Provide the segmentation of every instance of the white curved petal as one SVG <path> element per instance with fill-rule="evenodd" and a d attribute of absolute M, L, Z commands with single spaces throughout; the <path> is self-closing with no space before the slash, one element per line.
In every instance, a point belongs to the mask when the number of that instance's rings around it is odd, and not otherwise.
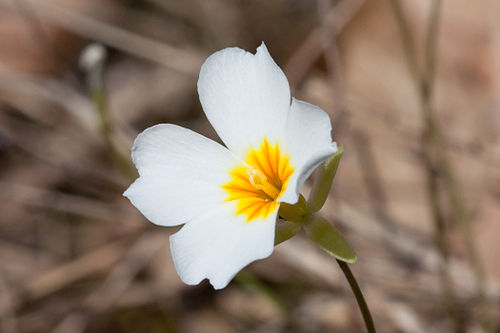
<path fill-rule="evenodd" d="M 239 48 L 227 48 L 213 54 L 206 60 L 201 69 L 198 82 L 198 91 L 203 108 L 210 122 L 222 140 L 231 151 L 243 157 L 250 147 L 255 147 L 261 144 L 264 137 L 268 138 L 271 142 L 282 139 L 287 115 L 290 105 L 290 91 L 288 82 L 284 74 L 271 57 L 263 42 L 254 55 Z"/>
<path fill-rule="evenodd" d="M 219 144 L 190 130 L 172 124 L 161 124 L 149 128 L 144 131 L 136 138 L 132 152 L 132 158 L 141 176 L 123 194 L 153 223 L 168 226 L 183 224 L 213 208 L 223 201 L 227 195 L 220 185 L 226 183 L 230 178 L 229 172 L 238 162 L 232 153 Z"/>
<path fill-rule="evenodd" d="M 325 160 L 337 151 L 337 145 L 331 140 L 331 123 L 328 114 L 318 107 L 293 98 L 289 114 L 286 129 L 286 151 L 290 154 L 291 160 L 291 165 L 295 166 L 295 171 L 289 181 L 286 192 L 281 197 L 280 201 L 293 204 L 297 202 L 301 188 L 306 180 L 314 170 L 318 166 Z"/>
<path fill-rule="evenodd" d="M 203 279 L 208 278 L 215 289 L 224 288 L 239 271 L 253 261 L 267 257 L 272 253 L 274 245 L 274 237 L 277 209 L 265 219 L 254 220 L 247 223 L 245 217 L 241 215 L 237 216 L 234 215 L 235 208 L 233 203 L 229 202 L 221 205 L 214 210 L 184 225 L 180 231 L 170 237 L 171 252 L 177 272 L 184 283 L 192 285 L 200 283 Z"/>

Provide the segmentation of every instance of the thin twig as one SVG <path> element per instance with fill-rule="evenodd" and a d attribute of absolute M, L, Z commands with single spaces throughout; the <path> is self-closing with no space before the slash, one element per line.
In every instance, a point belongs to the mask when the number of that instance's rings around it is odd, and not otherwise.
<path fill-rule="evenodd" d="M 430 12 L 425 48 L 426 74 L 423 79 L 421 97 L 424 103 L 423 111 L 427 111 L 428 122 L 427 126 L 431 142 L 429 142 L 434 144 L 437 156 L 438 167 L 443 179 L 444 186 L 449 196 L 453 212 L 460 226 L 465 243 L 467 253 L 475 275 L 477 292 L 480 304 L 481 312 L 480 311 L 482 326 L 488 332 L 492 332 L 493 328 L 492 319 L 489 313 L 489 303 L 486 296 L 484 270 L 481 259 L 478 254 L 471 225 L 469 216 L 467 211 L 461 194 L 462 192 L 454 174 L 449 158 L 446 153 L 444 145 L 444 140 L 435 119 L 430 106 L 432 97 L 436 72 L 437 44 L 437 39 L 441 7 L 442 0 L 434 0 Z"/>
<path fill-rule="evenodd" d="M 450 317 L 452 318 L 455 332 L 460 333 L 464 333 L 464 322 L 457 296 L 454 291 L 453 283 L 452 283 L 449 271 L 449 264 L 450 254 L 448 249 L 449 247 L 446 237 L 446 227 L 445 218 L 442 209 L 441 199 L 439 193 L 439 189 L 438 176 L 433 167 L 431 157 L 425 152 L 424 162 L 426 166 L 426 186 L 428 202 L 431 208 L 431 212 L 434 223 L 434 243 L 442 260 L 438 266 L 441 286 L 444 298 L 444 305 Z"/>
<path fill-rule="evenodd" d="M 407 59 L 409 68 L 415 83 L 418 85 L 420 81 L 419 74 L 418 64 L 414 42 L 413 37 L 403 10 L 401 4 L 399 0 L 391 0 L 391 4 L 396 16 L 396 18 L 403 45 L 404 52 Z"/>
<path fill-rule="evenodd" d="M 446 310 L 453 321 L 455 332 L 462 332 L 462 320 L 458 313 L 459 304 L 454 290 L 450 284 L 450 279 L 448 269 L 448 261 L 449 257 L 448 246 L 445 235 L 446 234 L 444 218 L 440 202 L 439 187 L 437 183 L 436 172 L 428 143 L 429 137 L 429 131 L 427 126 L 422 136 L 422 156 L 426 174 L 426 188 L 428 201 L 432 216 L 434 228 L 434 241 L 442 260 L 439 268 L 441 287 L 443 292 L 444 302 Z M 431 90 L 428 89 L 433 86 L 426 82 L 428 78 L 433 78 L 434 74 L 421 77 L 419 73 L 418 65 L 413 37 L 406 17 L 399 1 L 400 0 L 392 0 L 391 3 L 395 12 L 403 46 L 409 67 L 420 99 L 421 111 L 427 125 L 429 124 Z M 426 60 L 428 68 L 435 70 L 435 56 L 432 56 L 430 51 L 426 49 Z M 436 34 L 436 23 L 429 22 L 429 26 L 434 28 L 428 31 Z M 427 40 L 426 47 L 433 47 L 428 41 L 435 41 L 435 38 Z M 437 16 L 433 15 L 432 18 L 437 19 Z"/>
<path fill-rule="evenodd" d="M 338 35 L 346 25 L 364 4 L 366 0 L 349 0 L 342 1 L 335 5 L 330 7 L 324 15 L 323 22 L 314 29 L 301 44 L 288 60 L 284 67 L 288 79 L 291 83 L 292 87 L 300 82 L 305 76 L 310 68 L 314 63 L 324 52 L 325 26 L 331 31 L 332 37 Z"/>

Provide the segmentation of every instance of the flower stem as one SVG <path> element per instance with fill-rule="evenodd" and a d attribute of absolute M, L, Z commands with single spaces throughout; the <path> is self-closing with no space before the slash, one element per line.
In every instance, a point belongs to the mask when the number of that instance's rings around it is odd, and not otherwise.
<path fill-rule="evenodd" d="M 375 325 L 374 324 L 370 311 L 359 286 L 347 263 L 337 259 L 336 260 L 343 272 L 354 294 L 358 304 L 360 310 L 363 317 L 367 332 L 372 333 L 376 333 Z"/>

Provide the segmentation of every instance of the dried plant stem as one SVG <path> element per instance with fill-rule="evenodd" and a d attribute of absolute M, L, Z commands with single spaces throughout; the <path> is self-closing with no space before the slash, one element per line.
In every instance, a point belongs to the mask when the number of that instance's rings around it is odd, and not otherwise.
<path fill-rule="evenodd" d="M 442 261 L 439 266 L 439 274 L 442 292 L 444 299 L 444 305 L 449 315 L 453 322 L 455 332 L 460 333 L 465 332 L 463 320 L 458 299 L 454 291 L 453 286 L 448 267 L 450 254 L 449 256 L 448 244 L 445 236 L 446 230 L 445 218 L 441 206 L 441 199 L 439 193 L 439 185 L 438 176 L 432 163 L 432 159 L 428 152 L 424 150 L 423 155 L 424 164 L 426 168 L 426 186 L 427 196 L 434 224 L 434 242 Z"/>
<path fill-rule="evenodd" d="M 391 3 L 395 13 L 409 67 L 417 88 L 424 125 L 424 130 L 422 138 L 423 157 L 427 172 L 427 190 L 435 227 L 436 244 L 443 258 L 444 262 L 441 272 L 441 279 L 448 311 L 454 320 L 456 332 L 462 332 L 464 329 L 456 297 L 449 283 L 449 277 L 446 267 L 448 259 L 448 252 L 445 237 L 446 233 L 442 208 L 439 199 L 439 181 L 438 176 L 442 178 L 443 187 L 449 197 L 452 210 L 461 230 L 469 260 L 473 268 L 476 281 L 476 290 L 481 310 L 481 320 L 483 328 L 488 332 L 493 331 L 489 302 L 486 296 L 484 269 L 474 239 L 469 216 L 467 212 L 460 187 L 456 179 L 452 165 L 446 152 L 444 139 L 433 114 L 432 101 L 436 71 L 437 55 L 436 49 L 442 0 L 434 0 L 430 8 L 424 52 L 424 75 L 419 75 L 418 64 L 413 39 L 410 29 L 399 0 L 392 0 Z"/>
<path fill-rule="evenodd" d="M 448 247 L 445 236 L 445 222 L 440 202 L 439 189 L 437 178 L 437 174 L 432 159 L 432 154 L 428 142 L 431 137 L 429 129 L 434 126 L 428 126 L 434 123 L 431 120 L 430 102 L 429 85 L 422 83 L 427 80 L 420 78 L 413 38 L 410 29 L 399 0 L 392 0 L 391 3 L 395 13 L 408 65 L 419 95 L 421 106 L 421 111 L 424 116 L 426 125 L 422 138 L 422 147 L 423 151 L 422 156 L 426 174 L 426 186 L 427 196 L 432 216 L 434 227 L 434 241 L 437 248 L 443 261 L 440 267 L 440 280 L 443 293 L 446 310 L 452 319 L 454 324 L 455 332 L 460 332 L 461 322 L 458 312 L 459 305 L 457 298 L 451 285 L 448 270 Z"/>
<path fill-rule="evenodd" d="M 416 83 L 420 82 L 418 66 L 415 47 L 414 45 L 413 36 L 410 29 L 399 0 L 391 0 L 391 4 L 395 14 L 401 38 L 403 44 L 403 48 L 409 67 L 411 73 Z"/>
<path fill-rule="evenodd" d="M 421 96 L 423 113 L 426 118 L 426 126 L 429 138 L 428 142 L 434 147 L 436 156 L 438 169 L 443 180 L 443 185 L 449 196 L 452 210 L 461 230 L 463 236 L 468 257 L 474 271 L 476 282 L 476 290 L 481 310 L 481 323 L 486 332 L 493 332 L 493 325 L 491 315 L 489 311 L 490 306 L 486 295 L 484 270 L 483 265 L 476 246 L 469 216 L 462 195 L 462 191 L 459 184 L 456 179 L 453 168 L 446 151 L 443 137 L 432 113 L 431 103 L 434 81 L 436 70 L 436 42 L 439 23 L 441 4 L 441 0 L 434 0 L 430 11 L 429 24 L 427 32 L 426 45 L 425 49 L 426 69 L 426 75 L 422 80 Z"/>
<path fill-rule="evenodd" d="M 363 318 L 368 333 L 376 333 L 375 325 L 374 324 L 370 311 L 366 302 L 359 286 L 347 263 L 337 259 L 337 263 L 338 263 L 346 278 L 354 294 Z"/>

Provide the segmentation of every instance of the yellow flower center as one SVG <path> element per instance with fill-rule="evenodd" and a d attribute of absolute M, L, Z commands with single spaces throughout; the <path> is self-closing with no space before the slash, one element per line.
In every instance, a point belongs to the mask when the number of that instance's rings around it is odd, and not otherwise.
<path fill-rule="evenodd" d="M 288 181 L 295 169 L 290 165 L 290 158 L 281 151 L 278 144 L 272 145 L 265 139 L 258 149 L 251 149 L 247 155 L 245 162 L 246 166 L 238 166 L 231 171 L 231 180 L 221 187 L 228 193 L 227 201 L 236 201 L 236 215 L 246 215 L 247 222 L 260 218 L 265 218 L 275 210 L 279 204 L 277 201 L 286 189 Z"/>

